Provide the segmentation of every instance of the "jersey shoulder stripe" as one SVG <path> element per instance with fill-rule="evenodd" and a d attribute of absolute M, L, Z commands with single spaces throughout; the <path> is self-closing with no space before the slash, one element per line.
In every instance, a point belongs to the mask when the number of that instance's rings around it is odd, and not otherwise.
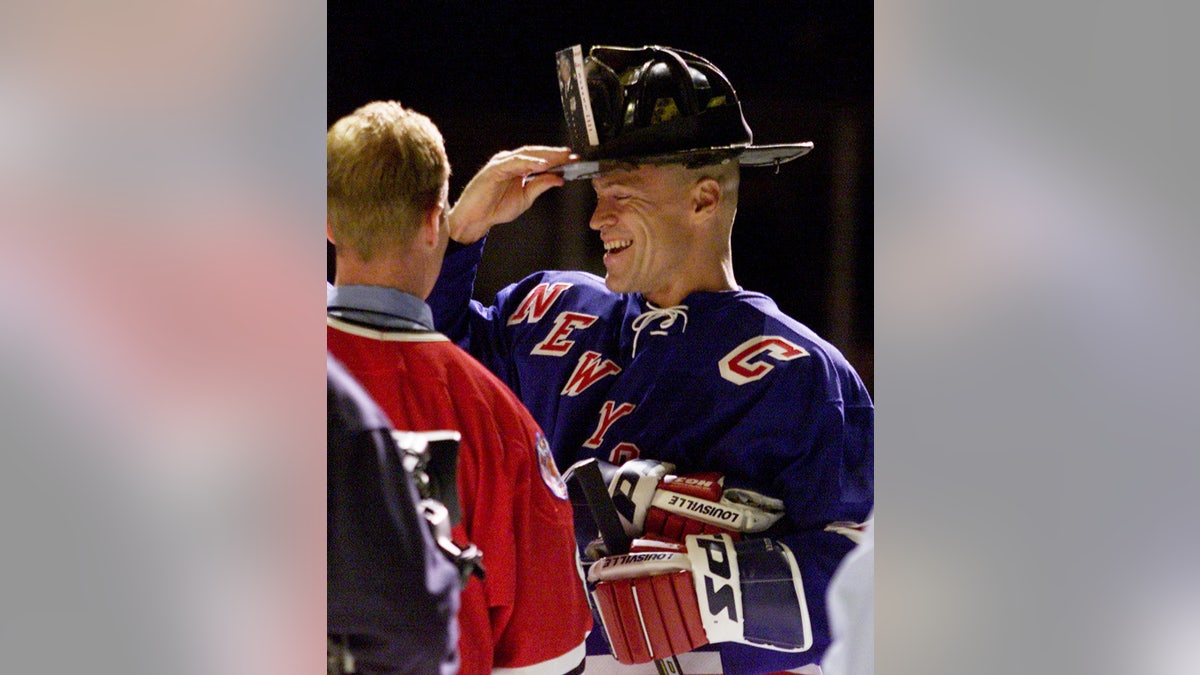
<path fill-rule="evenodd" d="M 434 331 L 383 331 L 362 326 L 327 316 L 327 325 L 336 330 L 361 337 L 382 341 L 405 342 L 447 342 L 450 340 L 444 335 Z"/>

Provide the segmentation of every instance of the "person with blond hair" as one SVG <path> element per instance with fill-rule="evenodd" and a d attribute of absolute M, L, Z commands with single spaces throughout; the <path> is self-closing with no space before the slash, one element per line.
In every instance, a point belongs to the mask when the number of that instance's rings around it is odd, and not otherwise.
<path fill-rule="evenodd" d="M 424 302 L 437 279 L 448 241 L 446 205 L 450 167 L 440 132 L 428 118 L 393 101 L 372 102 L 336 122 L 327 133 L 328 236 L 337 249 L 335 287 L 327 294 L 327 347 L 377 402 L 397 429 L 409 431 L 454 430 L 462 434 L 457 479 L 463 518 L 453 529 L 454 541 L 474 544 L 482 553 L 486 577 L 465 583 L 458 612 L 460 673 L 472 675 L 518 671 L 523 675 L 560 675 L 581 670 L 591 615 L 574 552 L 573 515 L 563 480 L 555 468 L 548 439 L 515 395 L 482 365 L 434 329 L 431 310 Z"/>

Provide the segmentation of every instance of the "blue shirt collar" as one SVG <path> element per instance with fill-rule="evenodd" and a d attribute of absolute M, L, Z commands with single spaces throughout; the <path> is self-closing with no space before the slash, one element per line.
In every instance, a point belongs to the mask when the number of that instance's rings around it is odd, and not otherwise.
<path fill-rule="evenodd" d="M 385 329 L 420 330 L 434 330 L 432 311 L 424 301 L 408 293 L 389 287 L 362 285 L 343 285 L 327 289 L 327 311 L 330 316 Z"/>

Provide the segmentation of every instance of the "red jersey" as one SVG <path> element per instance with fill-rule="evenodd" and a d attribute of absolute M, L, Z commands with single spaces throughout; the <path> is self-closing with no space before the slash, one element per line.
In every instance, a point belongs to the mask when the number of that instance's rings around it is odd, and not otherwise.
<path fill-rule="evenodd" d="M 490 372 L 440 333 L 428 331 L 384 331 L 367 328 L 329 317 L 327 347 L 364 386 L 399 431 L 457 430 L 462 434 L 457 476 L 463 519 L 454 529 L 456 540 L 473 542 L 483 553 L 486 579 L 469 579 L 462 592 L 459 616 L 461 674 L 471 675 L 521 668 L 521 675 L 560 675 L 578 666 L 584 658 L 584 640 L 591 627 L 591 614 L 577 566 L 572 510 L 544 434 L 513 393 Z"/>

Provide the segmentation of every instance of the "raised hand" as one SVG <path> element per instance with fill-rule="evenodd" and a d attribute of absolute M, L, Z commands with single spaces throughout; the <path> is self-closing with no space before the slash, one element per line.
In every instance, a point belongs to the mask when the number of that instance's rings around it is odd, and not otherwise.
<path fill-rule="evenodd" d="M 550 188 L 563 185 L 564 180 L 559 174 L 541 173 L 579 158 L 568 149 L 543 146 L 525 146 L 515 150 L 498 153 L 472 177 L 448 215 L 450 235 L 453 240 L 465 244 L 473 243 L 486 235 L 493 225 L 510 222 L 525 212 L 540 195 Z"/>

